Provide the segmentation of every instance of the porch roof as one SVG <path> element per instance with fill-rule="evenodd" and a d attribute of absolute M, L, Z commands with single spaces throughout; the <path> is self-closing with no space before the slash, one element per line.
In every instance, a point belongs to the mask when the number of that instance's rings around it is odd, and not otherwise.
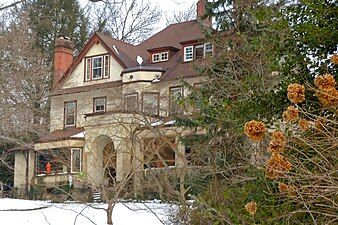
<path fill-rule="evenodd" d="M 84 140 L 84 129 L 83 127 L 79 127 L 77 128 L 70 128 L 62 130 L 56 130 L 44 136 L 40 139 L 39 143 L 43 143 L 56 141 L 65 140 Z"/>

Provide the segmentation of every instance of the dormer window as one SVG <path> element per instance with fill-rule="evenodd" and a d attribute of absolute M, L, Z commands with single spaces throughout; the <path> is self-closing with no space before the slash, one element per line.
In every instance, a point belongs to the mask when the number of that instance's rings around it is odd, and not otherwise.
<path fill-rule="evenodd" d="M 204 43 L 206 44 L 200 44 L 192 46 L 188 46 L 184 47 L 184 62 L 187 62 L 198 59 L 205 59 L 208 54 L 212 54 L 213 52 L 213 48 L 212 44 L 208 43 Z"/>
<path fill-rule="evenodd" d="M 193 59 L 193 46 L 186 46 L 188 47 L 184 47 L 184 62 L 192 61 Z"/>
<path fill-rule="evenodd" d="M 87 81 L 103 79 L 109 78 L 109 55 L 99 55 L 101 56 L 96 56 L 85 58 L 85 81 Z"/>
<path fill-rule="evenodd" d="M 169 57 L 169 52 L 163 52 L 159 53 L 156 53 L 152 54 L 152 62 L 154 63 L 168 61 Z"/>

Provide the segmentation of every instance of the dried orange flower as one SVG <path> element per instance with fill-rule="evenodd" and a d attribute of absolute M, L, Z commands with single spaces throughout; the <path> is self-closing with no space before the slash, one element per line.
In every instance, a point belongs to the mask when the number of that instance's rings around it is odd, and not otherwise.
<path fill-rule="evenodd" d="M 282 153 L 285 147 L 286 143 L 286 138 L 282 131 L 276 131 L 274 132 L 273 132 L 271 141 L 270 141 L 268 149 L 271 153 L 278 154 Z"/>
<path fill-rule="evenodd" d="M 317 88 L 322 89 L 330 88 L 335 87 L 336 82 L 334 78 L 331 74 L 324 74 L 326 75 L 317 76 L 315 79 L 314 83 Z"/>
<path fill-rule="evenodd" d="M 338 89 L 337 91 L 335 87 L 327 87 L 329 88 L 322 89 L 318 91 L 317 91 L 316 95 L 321 103 L 325 106 L 329 106 L 328 107 L 332 106 L 336 106 L 338 103 Z"/>
<path fill-rule="evenodd" d="M 293 103 L 298 104 L 296 103 L 301 103 L 305 101 L 305 87 L 302 85 L 294 83 L 289 85 L 287 91 L 288 91 L 287 94 L 288 99 Z"/>
<path fill-rule="evenodd" d="M 314 124 L 316 129 L 321 130 L 324 128 L 325 120 L 322 118 L 318 118 L 315 120 L 315 124 Z"/>
<path fill-rule="evenodd" d="M 310 124 L 307 120 L 303 119 L 300 119 L 298 122 L 298 126 L 304 131 L 306 131 L 308 128 L 309 130 Z"/>
<path fill-rule="evenodd" d="M 338 55 L 336 54 L 334 54 L 331 58 L 331 62 L 336 65 L 338 64 Z"/>
<path fill-rule="evenodd" d="M 252 140 L 257 141 L 261 141 L 263 138 L 265 134 L 266 130 L 264 123 L 259 121 L 252 120 L 252 121 L 245 123 L 244 130 L 245 134 Z"/>
<path fill-rule="evenodd" d="M 287 184 L 283 183 L 279 183 L 278 187 L 279 191 L 283 193 L 287 192 L 287 191 L 289 187 Z"/>
<path fill-rule="evenodd" d="M 266 177 L 273 180 L 279 178 L 284 173 L 288 171 L 292 168 L 292 164 L 280 154 L 273 154 L 269 160 L 268 160 L 266 172 Z"/>
<path fill-rule="evenodd" d="M 290 122 L 296 120 L 299 116 L 299 110 L 297 109 L 293 106 L 289 106 L 286 111 L 283 112 L 283 118 L 288 122 Z"/>
<path fill-rule="evenodd" d="M 294 196 L 296 193 L 296 189 L 292 186 L 290 186 L 284 183 L 279 183 L 278 188 L 281 193 L 286 193 L 292 196 Z"/>
<path fill-rule="evenodd" d="M 249 214 L 253 216 L 254 215 L 256 214 L 257 208 L 257 203 L 254 201 L 250 201 L 252 202 L 247 203 L 245 206 L 246 211 L 250 213 Z"/>

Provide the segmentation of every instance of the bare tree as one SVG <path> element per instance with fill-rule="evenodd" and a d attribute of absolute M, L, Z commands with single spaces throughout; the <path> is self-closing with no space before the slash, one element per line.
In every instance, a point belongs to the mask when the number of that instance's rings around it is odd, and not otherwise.
<path fill-rule="evenodd" d="M 175 11 L 173 15 L 167 16 L 166 17 L 166 25 L 169 26 L 170 24 L 179 23 L 187 21 L 194 20 L 196 17 L 196 5 L 195 3 L 190 6 L 190 7 L 186 9 L 182 9 L 178 11 Z"/>
<path fill-rule="evenodd" d="M 113 0 L 108 0 L 101 3 L 92 4 L 91 16 L 90 17 L 95 19 L 91 22 L 94 30 L 102 31 L 109 34 L 113 37 L 126 42 L 134 44 L 139 43 L 152 35 L 156 28 L 155 24 L 157 24 L 161 17 L 161 12 L 157 6 L 153 6 L 149 1 L 139 0 L 126 0 L 121 2 L 117 2 Z"/>

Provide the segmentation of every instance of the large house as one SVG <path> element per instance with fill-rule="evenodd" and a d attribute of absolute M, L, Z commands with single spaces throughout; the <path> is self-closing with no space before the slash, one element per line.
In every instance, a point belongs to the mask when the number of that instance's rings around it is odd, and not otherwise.
<path fill-rule="evenodd" d="M 61 35 L 55 42 L 55 49 L 53 91 L 50 96 L 51 103 L 50 114 L 50 133 L 41 139 L 35 146 L 34 150 L 17 153 L 15 157 L 15 165 L 14 184 L 22 193 L 26 191 L 33 185 L 42 182 L 47 186 L 53 187 L 59 182 L 71 182 L 75 184 L 85 182 L 93 187 L 97 187 L 109 177 L 111 181 L 118 182 L 129 176 L 134 183 L 134 188 L 141 185 L 141 178 L 144 171 L 166 167 L 179 167 L 187 164 L 185 158 L 189 150 L 175 138 L 177 134 L 177 130 L 171 128 L 175 126 L 172 115 L 186 113 L 177 100 L 189 92 L 182 86 L 182 79 L 192 85 L 200 84 L 202 80 L 194 69 L 195 64 L 203 61 L 214 52 L 213 46 L 205 40 L 205 27 L 210 26 L 210 21 L 201 19 L 205 11 L 205 0 L 199 0 L 197 4 L 197 19 L 171 25 L 138 45 L 132 45 L 116 39 L 101 33 L 95 33 L 87 42 L 76 58 L 73 60 L 73 43 L 67 38 Z M 167 148 L 168 143 L 156 140 L 157 134 L 149 128 L 159 128 L 177 150 Z M 161 157 L 145 147 L 151 144 L 162 145 Z"/>

